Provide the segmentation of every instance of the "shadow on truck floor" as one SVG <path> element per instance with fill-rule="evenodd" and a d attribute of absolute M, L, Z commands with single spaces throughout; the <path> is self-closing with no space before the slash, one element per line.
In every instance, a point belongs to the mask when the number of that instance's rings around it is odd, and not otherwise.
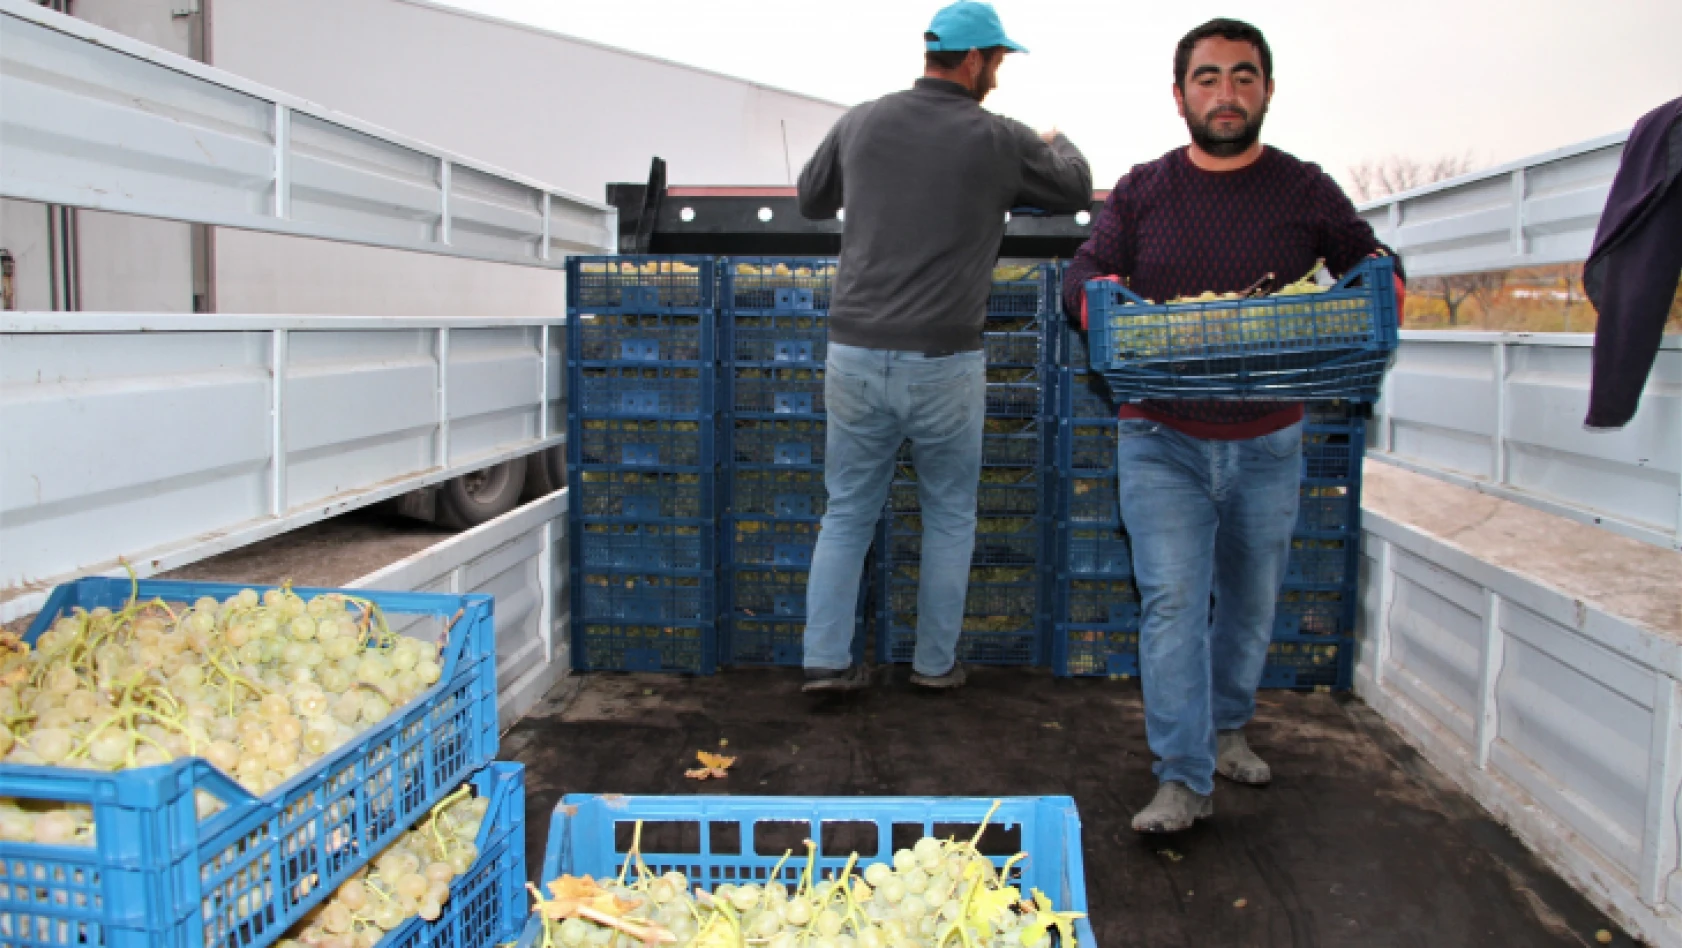
<path fill-rule="evenodd" d="M 551 809 L 568 792 L 813 795 L 1073 795 L 1083 822 L 1087 892 L 1100 946 L 1432 946 L 1593 946 L 1598 930 L 1617 928 L 1467 797 L 1453 789 L 1358 700 L 1264 691 L 1251 742 L 1274 765 L 1275 783 L 1263 791 L 1219 784 L 1214 820 L 1176 837 L 1145 839 L 1129 830 L 1129 818 L 1153 791 L 1137 683 L 1055 679 L 1041 671 L 971 668 L 971 685 L 952 695 L 914 693 L 902 667 L 864 696 L 818 703 L 798 693 L 797 671 L 735 669 L 707 679 L 605 674 L 569 679 L 504 738 L 501 756 L 528 764 L 528 869 L 534 880 L 541 867 Z M 717 750 L 722 739 L 738 760 L 726 781 L 698 784 L 683 777 L 697 750 Z M 1635 944 L 1620 933 L 1611 944 Z"/>

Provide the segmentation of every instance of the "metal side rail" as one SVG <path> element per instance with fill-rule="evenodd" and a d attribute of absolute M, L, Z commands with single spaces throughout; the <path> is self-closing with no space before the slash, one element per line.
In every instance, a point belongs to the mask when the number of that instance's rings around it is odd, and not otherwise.
<path fill-rule="evenodd" d="M 10 446 L 0 457 L 0 622 L 34 611 L 53 585 L 82 574 L 120 572 L 119 555 L 144 576 L 161 572 L 307 524 L 564 442 L 562 330 L 538 319 L 391 320 L 355 317 L 20 313 L 0 317 L 0 425 Z"/>
<path fill-rule="evenodd" d="M 566 252 L 609 252 L 617 245 L 615 209 L 404 137 L 24 0 L 0 0 L 0 197 L 536 267 L 560 268 Z"/>

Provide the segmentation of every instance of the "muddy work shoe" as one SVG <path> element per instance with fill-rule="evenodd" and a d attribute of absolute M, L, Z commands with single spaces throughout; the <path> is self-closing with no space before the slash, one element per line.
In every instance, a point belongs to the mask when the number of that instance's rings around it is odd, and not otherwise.
<path fill-rule="evenodd" d="M 1182 783 L 1172 781 L 1161 784 L 1154 798 L 1148 806 L 1133 817 L 1132 826 L 1135 832 L 1152 834 L 1180 832 L 1190 828 L 1196 820 L 1208 818 L 1213 814 L 1212 798 L 1199 795 Z"/>
<path fill-rule="evenodd" d="M 925 688 L 936 690 L 951 690 L 963 686 L 967 680 L 967 674 L 962 664 L 955 661 L 952 668 L 942 675 L 926 675 L 914 672 L 910 678 L 912 684 Z"/>
<path fill-rule="evenodd" d="M 1251 786 L 1264 786 L 1271 782 L 1271 767 L 1252 751 L 1240 730 L 1218 732 L 1217 741 L 1217 756 L 1216 769 L 1219 774 L 1234 782 Z"/>
<path fill-rule="evenodd" d="M 805 668 L 805 681 L 802 688 L 803 693 L 814 694 L 852 692 L 865 689 L 869 683 L 869 674 L 867 668 L 861 663 L 856 663 L 845 669 Z"/>

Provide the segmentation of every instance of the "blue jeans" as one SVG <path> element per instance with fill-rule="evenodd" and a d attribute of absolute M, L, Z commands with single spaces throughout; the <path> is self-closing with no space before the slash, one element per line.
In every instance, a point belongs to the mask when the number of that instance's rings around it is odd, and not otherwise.
<path fill-rule="evenodd" d="M 825 472 L 828 502 L 809 572 L 804 662 L 808 668 L 837 669 L 850 665 L 856 603 L 864 562 L 888 496 L 898 452 L 906 438 L 912 442 L 923 528 L 914 670 L 924 674 L 943 675 L 952 668 L 961 631 L 974 538 L 986 403 L 984 352 L 978 351 L 934 358 L 911 352 L 866 349 L 830 343 L 824 380 L 827 417 Z"/>
<path fill-rule="evenodd" d="M 1285 576 L 1299 500 L 1301 424 L 1250 440 L 1226 441 L 1195 438 L 1149 420 L 1125 419 L 1118 422 L 1119 497 L 1122 517 L 1130 539 L 1143 610 L 1140 651 L 1148 739 L 1159 781 L 1179 781 L 1200 795 L 1213 792 L 1217 731 L 1240 729 L 1251 719 L 1272 633 L 1277 596 Z"/>

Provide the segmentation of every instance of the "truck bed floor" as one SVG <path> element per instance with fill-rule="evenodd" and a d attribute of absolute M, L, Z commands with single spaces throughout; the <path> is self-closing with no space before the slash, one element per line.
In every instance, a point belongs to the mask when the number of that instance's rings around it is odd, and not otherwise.
<path fill-rule="evenodd" d="M 798 671 L 737 669 L 708 678 L 597 674 L 567 680 L 504 738 L 501 756 L 528 764 L 528 863 L 534 880 L 540 870 L 551 810 L 564 793 L 843 795 L 1073 795 L 1082 817 L 1087 887 L 1096 937 L 1104 948 L 1119 946 L 1432 946 L 1590 946 L 1601 929 L 1616 933 L 1612 945 L 1635 944 L 1466 796 L 1454 789 L 1357 699 L 1264 691 L 1250 740 L 1274 767 L 1275 783 L 1260 790 L 1220 784 L 1213 820 L 1175 837 L 1142 839 L 1127 823 L 1154 790 L 1137 683 L 1062 679 L 1023 669 L 971 669 L 971 684 L 953 695 L 914 692 L 900 666 L 864 695 L 816 702 L 798 692 Z M 702 784 L 683 778 L 697 751 L 720 749 L 739 758 L 727 780 Z"/>

